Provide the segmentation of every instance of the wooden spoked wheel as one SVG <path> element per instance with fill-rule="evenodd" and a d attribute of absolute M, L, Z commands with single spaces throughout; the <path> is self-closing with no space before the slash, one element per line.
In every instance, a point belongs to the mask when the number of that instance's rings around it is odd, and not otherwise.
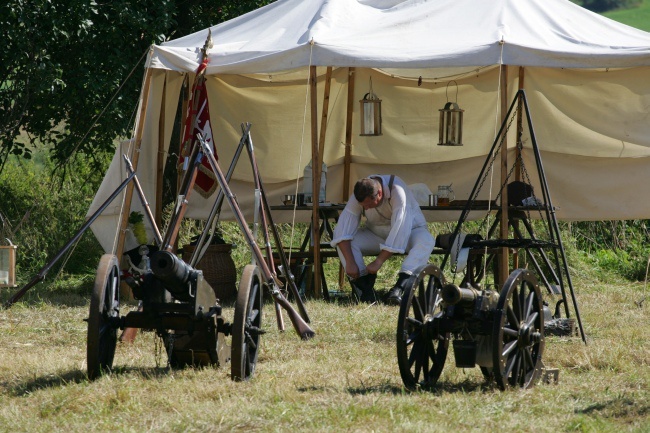
<path fill-rule="evenodd" d="M 432 387 L 437 381 L 443 369 L 449 345 L 450 333 L 439 330 L 439 325 L 444 312 L 441 305 L 442 301 L 440 291 L 445 282 L 440 270 L 437 266 L 429 264 L 422 267 L 407 282 L 400 307 L 396 337 L 398 363 L 401 377 L 406 388 L 410 390 Z"/>
<path fill-rule="evenodd" d="M 250 264 L 244 268 L 239 285 L 232 330 L 231 375 L 232 380 L 243 381 L 250 379 L 253 375 L 258 357 L 260 342 L 260 336 L 262 332 L 262 296 L 263 282 L 261 272 L 257 266 Z"/>
<path fill-rule="evenodd" d="M 97 272 L 90 304 L 88 323 L 87 346 L 87 358 L 88 376 L 90 380 L 94 380 L 103 373 L 109 371 L 112 367 L 116 347 L 118 327 L 116 323 L 119 316 L 119 294 L 120 274 L 117 257 L 111 254 L 106 254 L 101 257 Z"/>
<path fill-rule="evenodd" d="M 535 385 L 540 375 L 542 367 L 542 357 L 544 349 L 544 323 L 543 306 L 540 289 L 537 280 L 533 274 L 524 269 L 517 269 L 511 273 L 501 291 L 494 319 L 493 342 L 493 354 L 494 376 L 498 386 L 503 390 L 509 387 L 529 388 Z"/>

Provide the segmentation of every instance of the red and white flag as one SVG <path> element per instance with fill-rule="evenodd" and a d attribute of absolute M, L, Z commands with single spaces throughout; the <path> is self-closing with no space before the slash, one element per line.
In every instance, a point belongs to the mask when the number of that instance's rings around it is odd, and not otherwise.
<path fill-rule="evenodd" d="M 201 134 L 207 144 L 212 150 L 216 159 L 218 160 L 216 149 L 214 143 L 211 129 L 207 91 L 205 84 L 205 70 L 207 66 L 208 60 L 206 55 L 196 72 L 196 78 L 192 90 L 187 116 L 185 120 L 184 134 L 181 149 L 181 154 L 179 158 L 179 167 L 183 167 L 184 161 L 189 157 L 194 146 L 200 146 L 196 135 Z M 199 167 L 194 187 L 203 197 L 208 198 L 216 190 L 217 184 L 217 179 L 208 162 L 204 157 Z"/>

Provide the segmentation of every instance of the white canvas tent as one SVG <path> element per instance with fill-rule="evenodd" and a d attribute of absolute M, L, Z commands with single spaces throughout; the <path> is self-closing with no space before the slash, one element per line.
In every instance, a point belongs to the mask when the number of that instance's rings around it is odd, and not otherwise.
<path fill-rule="evenodd" d="M 438 185 L 452 183 L 458 199 L 467 198 L 494 139 L 506 108 L 519 88 L 525 89 L 557 218 L 567 220 L 650 219 L 650 201 L 644 186 L 650 182 L 650 34 L 606 19 L 565 0 L 281 0 L 210 29 L 215 44 L 209 51 L 207 80 L 212 128 L 220 161 L 226 169 L 241 135 L 240 123 L 251 122 L 256 155 L 270 202 L 279 204 L 283 195 L 299 191 L 298 181 L 320 140 L 327 167 L 327 200 L 338 203 L 348 198 L 342 192 L 359 177 L 374 173 L 396 173 L 409 183 L 424 182 L 434 191 Z M 151 205 L 158 205 L 158 184 L 165 156 L 178 152 L 178 143 L 169 143 L 184 79 L 193 80 L 209 30 L 205 30 L 152 48 L 148 58 L 134 142 L 140 143 L 137 171 Z M 449 100 L 456 101 L 464 111 L 463 147 L 437 147 L 439 110 Z M 371 77 L 374 92 L 383 102 L 383 135 L 378 137 L 359 136 L 359 101 L 368 90 Z M 245 155 L 236 168 L 231 186 L 244 210 L 250 212 L 253 199 L 252 173 Z M 116 228 L 122 205 L 117 200 L 92 227 L 107 252 L 114 249 Z M 88 214 L 92 213 L 127 175 L 120 155 L 126 150 L 119 149 Z M 205 198 L 195 193 L 190 200 L 189 217 L 205 218 L 216 196 Z M 482 191 L 483 198 L 493 197 L 501 186 L 498 171 Z M 534 167 L 528 133 L 524 133 L 524 162 Z M 436 212 L 427 216 L 439 220 L 456 220 L 456 212 Z M 310 86 L 310 67 L 316 67 L 318 85 Z M 514 130 L 508 132 L 509 153 L 515 148 Z M 330 66 L 332 81 L 325 81 Z M 319 99 L 309 98 L 314 89 Z M 308 221 L 307 213 L 297 218 Z"/>

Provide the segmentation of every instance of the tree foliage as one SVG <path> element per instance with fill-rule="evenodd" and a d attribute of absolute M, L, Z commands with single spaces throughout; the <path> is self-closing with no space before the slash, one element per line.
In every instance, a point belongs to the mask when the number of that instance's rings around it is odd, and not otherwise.
<path fill-rule="evenodd" d="M 140 89 L 145 55 L 150 45 L 183 36 L 257 8 L 268 1 L 232 1 L 162 0 L 8 0 L 0 4 L 0 34 L 4 43 L 0 55 L 0 171 L 11 154 L 30 158 L 33 146 L 46 146 L 59 166 L 64 166 L 76 152 L 89 157 L 89 163 L 99 165 L 98 154 L 113 149 L 115 140 L 128 136 Z"/>
<path fill-rule="evenodd" d="M 50 178 L 42 174 L 52 169 L 51 163 L 43 159 L 41 153 L 35 153 L 38 164 L 20 159 L 9 161 L 0 175 L 0 226 L 2 236 L 0 244 L 4 245 L 5 237 L 18 246 L 17 263 L 17 273 L 20 283 L 25 282 L 54 257 L 84 224 L 86 214 L 102 176 L 85 163 L 82 158 L 72 158 L 70 162 L 71 168 L 77 175 L 62 180 Z M 56 263 L 51 276 L 55 275 L 65 263 L 66 268 L 80 274 L 93 272 L 103 251 L 89 229 L 68 253 Z"/>
<path fill-rule="evenodd" d="M 629 8 L 638 4 L 640 0 L 585 0 L 581 3 L 585 8 L 598 13 L 614 10 L 620 9 Z"/>

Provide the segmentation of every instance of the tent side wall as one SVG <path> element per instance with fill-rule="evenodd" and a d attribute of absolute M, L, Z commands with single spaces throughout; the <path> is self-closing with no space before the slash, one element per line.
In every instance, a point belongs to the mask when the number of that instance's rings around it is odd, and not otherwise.
<path fill-rule="evenodd" d="M 161 131 L 159 127 L 161 122 L 160 115 L 163 110 L 165 116 L 162 142 L 165 143 L 163 165 L 169 153 L 170 144 L 179 97 L 184 75 L 177 72 L 153 69 L 146 111 L 144 118 L 137 119 L 136 122 L 144 121 L 140 152 L 136 172 L 152 212 L 156 207 L 158 197 L 156 197 L 156 177 L 158 166 L 158 151 Z M 134 140 L 123 142 L 119 145 L 87 215 L 93 214 L 128 175 L 123 158 L 125 154 L 133 161 Z M 122 192 L 90 227 L 105 251 L 113 251 L 117 242 L 117 234 L 124 197 Z M 132 211 L 144 213 L 138 194 L 134 192 L 131 207 Z M 138 243 L 127 228 L 125 250 L 137 247 Z M 153 239 L 153 233 L 146 223 L 149 239 Z M 165 99 L 163 102 L 163 90 L 165 86 Z M 171 152 L 177 152 L 172 148 Z"/>
<path fill-rule="evenodd" d="M 650 182 L 650 124 L 647 120 L 650 104 L 649 66 L 616 70 L 578 70 L 525 68 L 525 88 L 537 140 L 558 218 L 568 220 L 639 219 L 650 218 L 650 201 L 639 196 L 638 186 Z M 393 71 L 356 68 L 350 182 L 373 173 L 395 173 L 410 183 L 425 183 L 434 192 L 438 185 L 452 183 L 458 199 L 467 198 L 500 125 L 499 67 L 450 70 L 401 71 L 399 76 Z M 283 195 L 302 191 L 300 179 L 311 154 L 308 84 L 308 70 L 304 68 L 289 73 L 209 76 L 207 82 L 213 132 L 222 170 L 228 168 L 241 135 L 240 123 L 251 122 L 257 160 L 271 204 L 280 204 Z M 168 147 L 184 74 L 154 69 L 138 173 L 151 205 L 155 206 L 156 151 L 158 146 L 158 129 L 163 83 L 167 79 L 165 107 L 165 142 Z M 327 165 L 327 199 L 332 202 L 343 202 L 343 170 L 348 73 L 346 68 L 335 68 L 332 77 L 324 161 Z M 455 99 L 464 111 L 464 147 L 437 147 L 438 111 L 449 100 Z M 382 101 L 383 135 L 379 137 L 359 137 L 359 101 L 369 89 L 370 76 L 374 92 Z M 251 216 L 253 197 L 252 172 L 245 152 L 236 168 L 231 186 L 247 218 Z M 100 219 L 112 224 L 97 223 L 92 227 L 105 249 L 111 249 L 119 205 L 117 201 Z M 126 175 L 120 156 L 114 160 L 89 215 Z M 205 218 L 215 197 L 207 200 L 197 194 L 190 201 L 189 218 Z M 500 173 L 495 173 L 484 188 L 481 198 L 495 197 L 500 187 Z M 507 106 L 518 89 L 518 73 L 510 66 Z M 529 169 L 534 168 L 528 132 L 523 137 L 525 162 Z M 325 68 L 319 68 L 318 123 L 321 118 Z M 430 220 L 455 220 L 457 215 L 452 212 L 428 212 Z M 278 222 L 293 220 L 288 211 L 273 217 Z M 509 132 L 508 144 L 511 149 L 515 146 L 514 130 Z M 297 214 L 297 221 L 308 221 L 309 212 Z M 223 214 L 224 219 L 233 218 L 226 203 Z M 138 211 L 140 205 L 136 196 L 132 207 Z"/>

